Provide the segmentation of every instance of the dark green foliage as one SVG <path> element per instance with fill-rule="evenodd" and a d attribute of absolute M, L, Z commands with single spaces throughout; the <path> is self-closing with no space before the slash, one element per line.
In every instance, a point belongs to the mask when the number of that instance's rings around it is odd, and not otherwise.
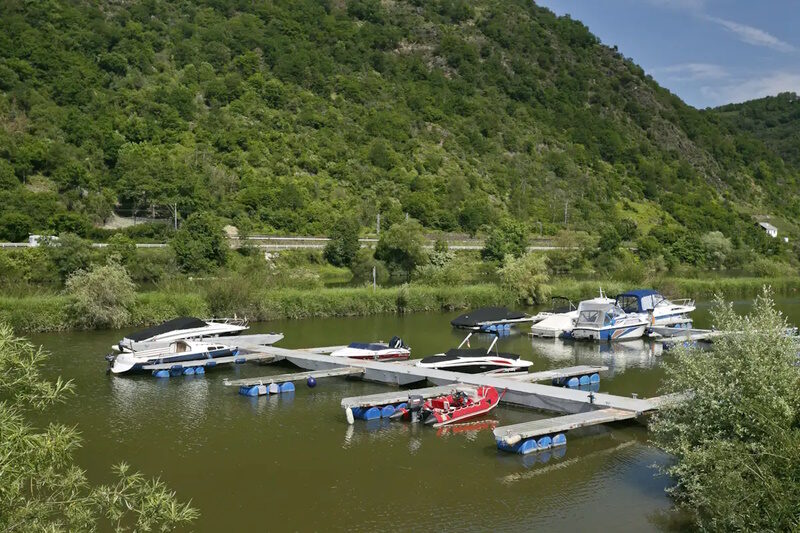
<path fill-rule="evenodd" d="M 227 239 L 222 230 L 222 224 L 219 218 L 208 212 L 198 212 L 191 215 L 175 234 L 169 244 L 175 252 L 178 265 L 183 272 L 206 272 L 225 264 L 229 249 Z"/>
<path fill-rule="evenodd" d="M 123 234 L 115 234 L 108 241 L 106 250 L 108 258 L 124 265 L 128 265 L 132 263 L 136 254 L 136 247 L 134 241 L 125 235 Z"/>
<path fill-rule="evenodd" d="M 527 250 L 528 240 L 528 230 L 524 225 L 508 220 L 504 220 L 501 225 L 493 230 L 486 240 L 484 248 L 481 251 L 481 257 L 485 260 L 502 261 L 507 254 L 518 258 L 523 256 Z"/>
<path fill-rule="evenodd" d="M 357 221 L 351 218 L 343 217 L 336 222 L 329 237 L 331 239 L 326 246 L 324 250 L 324 256 L 327 261 L 335 266 L 350 266 L 352 263 L 360 246 L 359 239 L 359 225 Z"/>
<path fill-rule="evenodd" d="M 89 242 L 74 234 L 70 233 L 62 233 L 55 239 L 46 239 L 40 244 L 45 248 L 50 259 L 55 266 L 58 273 L 62 280 L 66 280 L 70 275 L 79 270 L 88 268 L 94 255 L 91 246 Z"/>
<path fill-rule="evenodd" d="M 416 266 L 424 264 L 427 260 L 427 255 L 424 249 L 425 240 L 422 227 L 415 219 L 393 225 L 382 233 L 375 251 L 375 258 L 385 262 L 394 275 L 408 279 Z"/>
<path fill-rule="evenodd" d="M 788 92 L 739 104 L 731 104 L 709 111 L 740 129 L 751 133 L 773 149 L 788 163 L 796 167 L 800 166 L 800 99 L 796 93 Z"/>
<path fill-rule="evenodd" d="M 33 222 L 31 218 L 21 213 L 8 212 L 0 216 L 0 240 L 11 242 L 21 242 L 26 241 L 32 230 Z"/>
<path fill-rule="evenodd" d="M 583 24 L 522 0 L 349 1 L 237 2 L 67 2 L 58 0 L 44 4 L 36 2 L 0 2 L 0 119 L 0 217 L 9 212 L 29 215 L 33 233 L 69 232 L 92 238 L 91 226 L 107 219 L 116 204 L 125 215 L 171 217 L 173 205 L 182 221 L 197 211 L 211 211 L 226 219 L 246 219 L 253 233 L 330 234 L 339 213 L 348 212 L 363 223 L 381 214 L 387 228 L 408 213 L 428 228 L 475 233 L 487 231 L 507 216 L 552 235 L 563 229 L 598 235 L 600 227 L 612 223 L 624 243 L 640 237 L 633 223 L 609 216 L 610 208 L 622 200 L 644 204 L 681 230 L 698 235 L 718 230 L 738 248 L 755 244 L 737 241 L 751 223 L 740 214 L 756 210 L 791 220 L 800 216 L 793 124 L 796 102 L 786 95 L 753 107 L 699 112 L 660 87 L 636 65 L 600 43 Z M 146 238 L 164 241 L 170 236 L 155 232 Z M 785 254 L 764 245 L 762 254 Z M 124 231 L 136 240 L 137 229 Z"/>
<path fill-rule="evenodd" d="M 14 169 L 9 162 L 3 159 L 0 159 L 0 189 L 5 190 L 10 190 L 16 188 L 20 183 L 14 173 Z"/>

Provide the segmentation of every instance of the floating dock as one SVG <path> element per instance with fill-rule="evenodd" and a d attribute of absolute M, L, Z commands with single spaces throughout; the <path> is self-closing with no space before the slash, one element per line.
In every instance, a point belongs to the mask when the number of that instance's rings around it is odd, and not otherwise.
<path fill-rule="evenodd" d="M 655 327 L 651 329 L 651 338 L 656 342 L 668 344 L 701 341 L 710 342 L 724 334 L 724 332 L 716 330 L 689 328 L 659 327 Z"/>
<path fill-rule="evenodd" d="M 307 371 L 224 381 L 225 385 L 238 386 L 241 394 L 255 396 L 295 390 L 291 382 L 321 378 L 355 376 L 365 380 L 394 385 L 405 385 L 427 382 L 435 386 L 346 398 L 341 401 L 348 423 L 353 424 L 356 418 L 367 420 L 388 417 L 407 402 L 410 395 L 419 395 L 426 399 L 462 391 L 472 391 L 481 386 L 490 386 L 502 393 L 501 402 L 562 414 L 560 416 L 494 428 L 495 443 L 500 450 L 524 454 L 566 445 L 565 432 L 578 428 L 632 419 L 657 410 L 666 402 L 675 400 L 669 397 L 644 398 L 628 397 L 572 388 L 579 385 L 598 385 L 601 373 L 608 367 L 584 365 L 526 373 L 492 374 L 468 374 L 415 366 L 415 361 L 389 362 L 332 357 L 328 354 L 339 347 L 326 347 L 302 349 L 290 349 L 268 346 L 249 356 L 264 361 L 288 361 Z M 536 382 L 550 381 L 549 386 Z"/>
<path fill-rule="evenodd" d="M 328 370 L 301 372 L 263 376 L 252 378 L 247 378 L 232 380 L 225 379 L 223 383 L 227 386 L 249 386 L 276 383 L 282 383 L 300 381 L 305 381 L 311 378 L 339 377 L 360 375 L 364 375 L 364 369 L 358 367 L 346 366 Z"/>
<path fill-rule="evenodd" d="M 524 454 L 546 448 L 538 445 L 541 437 L 549 437 L 551 447 L 554 442 L 566 444 L 565 438 L 554 438 L 568 431 L 583 427 L 631 419 L 637 417 L 636 413 L 626 410 L 610 408 L 550 418 L 543 419 L 495 428 L 493 432 L 499 448 L 506 450 Z M 536 446 L 519 446 L 523 442 L 536 440 Z"/>
<path fill-rule="evenodd" d="M 276 361 L 275 357 L 261 353 L 242 353 L 230 356 L 213 358 L 206 358 L 166 363 L 160 363 L 145 365 L 141 369 L 157 372 L 162 370 L 173 371 L 183 370 L 193 368 L 207 368 L 216 366 L 222 364 L 227 364 L 234 363 L 238 364 L 250 361 L 257 361 L 267 363 Z"/>

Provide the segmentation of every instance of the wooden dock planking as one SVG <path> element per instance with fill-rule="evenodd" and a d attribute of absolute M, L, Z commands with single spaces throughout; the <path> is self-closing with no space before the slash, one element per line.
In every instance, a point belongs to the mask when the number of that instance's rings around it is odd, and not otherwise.
<path fill-rule="evenodd" d="M 168 363 L 161 363 L 142 366 L 143 370 L 168 370 L 177 367 L 185 368 L 192 367 L 207 367 L 212 361 L 215 365 L 233 363 L 237 360 L 268 362 L 272 362 L 277 359 L 273 356 L 264 354 L 260 352 L 249 354 L 241 354 L 234 356 L 230 356 L 214 358 L 207 358 L 184 361 Z"/>
<path fill-rule="evenodd" d="M 474 387 L 466 387 L 453 384 L 454 385 L 448 385 L 398 391 L 353 397 L 343 398 L 340 405 L 345 409 L 350 408 L 365 407 L 398 403 L 408 400 L 410 395 L 420 395 L 425 399 L 443 395 L 451 394 L 460 390 L 474 390 Z"/>
<path fill-rule="evenodd" d="M 543 419 L 495 428 L 493 432 L 496 439 L 504 441 L 508 445 L 512 446 L 522 440 L 547 435 L 564 432 L 573 429 L 635 418 L 637 413 L 627 410 L 611 408 L 597 410 Z"/>
<path fill-rule="evenodd" d="M 225 379 L 223 384 L 227 386 L 249 386 L 276 383 L 281 383 L 308 380 L 308 378 L 343 377 L 341 376 L 362 375 L 365 369 L 361 368 L 347 366 L 333 369 L 313 371 L 278 374 L 232 380 Z"/>
<path fill-rule="evenodd" d="M 519 381 L 527 381 L 532 382 L 543 381 L 588 375 L 608 370 L 608 367 L 602 366 L 581 365 L 577 366 L 528 373 L 522 372 L 510 373 L 504 376 L 505 379 L 513 379 Z"/>
<path fill-rule="evenodd" d="M 624 397 L 601 393 L 596 393 L 521 381 L 497 375 L 469 374 L 432 369 L 403 364 L 340 358 L 333 358 L 306 350 L 293 350 L 271 346 L 263 348 L 262 353 L 283 358 L 302 368 L 310 370 L 322 370 L 346 366 L 364 368 L 363 379 L 379 382 L 402 385 L 426 380 L 436 385 L 446 385 L 456 383 L 475 386 L 488 385 L 506 392 L 502 402 L 562 413 L 577 413 L 607 408 L 614 408 L 640 413 L 656 410 L 658 405 L 646 399 Z"/>

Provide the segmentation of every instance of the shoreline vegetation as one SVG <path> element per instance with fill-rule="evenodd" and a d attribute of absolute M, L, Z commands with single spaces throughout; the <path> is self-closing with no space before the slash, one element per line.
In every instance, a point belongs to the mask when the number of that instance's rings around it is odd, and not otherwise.
<path fill-rule="evenodd" d="M 430 286 L 413 283 L 391 287 L 350 287 L 265 289 L 259 292 L 243 295 L 231 293 L 226 282 L 194 291 L 170 292 L 158 290 L 136 293 L 125 317 L 112 325 L 88 325 L 74 316 L 71 298 L 65 294 L 38 294 L 16 297 L 0 296 L 0 321 L 10 325 L 18 333 L 27 333 L 148 326 L 183 314 L 203 317 L 236 315 L 257 322 L 285 319 L 298 319 L 434 311 L 452 311 L 491 305 L 523 306 L 515 295 L 497 284 L 489 283 L 449 286 Z M 575 301 L 596 296 L 600 288 L 608 295 L 646 285 L 675 296 L 710 299 L 718 294 L 727 299 L 755 296 L 766 286 L 770 286 L 776 295 L 789 295 L 800 291 L 800 276 L 788 277 L 743 277 L 706 279 L 668 278 L 642 283 L 615 281 L 556 279 L 546 287 L 546 293 L 567 297 Z M 227 298 L 220 295 L 227 292 Z"/>
<path fill-rule="evenodd" d="M 716 295 L 731 298 L 755 296 L 767 284 L 777 295 L 800 291 L 797 260 L 787 254 L 760 255 L 751 250 L 732 261 L 732 249 L 714 254 L 711 244 L 702 249 L 702 262 L 689 264 L 659 255 L 644 258 L 621 246 L 622 241 L 598 243 L 578 240 L 584 244 L 545 251 L 528 251 L 529 231 L 521 224 L 508 220 L 489 234 L 481 251 L 450 250 L 446 240 L 439 238 L 429 251 L 423 227 L 414 218 L 385 228 L 374 248 L 361 248 L 358 239 L 361 227 L 356 219 L 340 218 L 323 251 L 284 251 L 267 253 L 250 246 L 231 249 L 219 217 L 205 212 L 193 214 L 178 230 L 166 249 L 138 249 L 132 240 L 116 234 L 104 248 L 93 248 L 90 242 L 68 233 L 43 241 L 39 247 L 0 251 L 0 319 L 21 333 L 142 327 L 184 315 L 203 317 L 245 317 L 254 322 L 288 319 L 433 311 L 453 311 L 492 305 L 520 307 L 548 304 L 550 295 L 564 296 L 575 302 L 597 296 L 601 289 L 610 296 L 632 288 L 653 287 L 670 297 L 710 298 Z"/>

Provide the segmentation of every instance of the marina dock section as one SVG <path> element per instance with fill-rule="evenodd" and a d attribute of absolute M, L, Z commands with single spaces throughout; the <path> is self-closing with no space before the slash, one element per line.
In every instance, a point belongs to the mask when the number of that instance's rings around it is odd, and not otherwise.
<path fill-rule="evenodd" d="M 260 350 L 258 354 L 265 360 L 286 360 L 305 370 L 304 372 L 272 375 L 225 381 L 225 385 L 244 387 L 271 386 L 276 388 L 283 383 L 294 381 L 332 377 L 352 377 L 397 386 L 428 383 L 432 386 L 422 388 L 400 389 L 384 393 L 345 398 L 341 402 L 348 422 L 352 424 L 355 418 L 386 416 L 409 400 L 410 395 L 421 396 L 426 399 L 455 393 L 459 391 L 473 391 L 482 386 L 490 386 L 503 393 L 501 402 L 555 413 L 562 415 L 494 429 L 494 435 L 499 449 L 519 453 L 528 453 L 566 444 L 564 433 L 572 429 L 636 418 L 659 409 L 666 399 L 629 397 L 554 385 L 564 384 L 567 379 L 580 379 L 580 383 L 598 383 L 600 374 L 607 367 L 583 365 L 530 373 L 490 374 L 470 374 L 420 367 L 408 362 L 384 362 L 369 360 L 333 357 L 329 355 L 331 348 L 288 349 L 270 346 Z M 554 384 L 536 383 L 551 380 Z"/>

